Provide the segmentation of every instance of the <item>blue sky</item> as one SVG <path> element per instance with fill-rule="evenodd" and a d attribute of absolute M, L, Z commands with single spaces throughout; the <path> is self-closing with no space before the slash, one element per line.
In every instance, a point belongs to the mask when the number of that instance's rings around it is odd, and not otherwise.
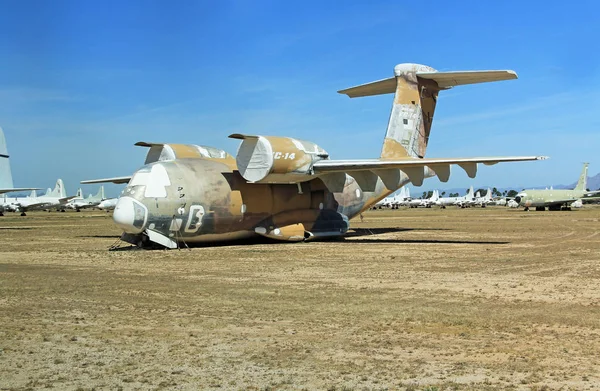
<path fill-rule="evenodd" d="M 74 194 L 80 180 L 130 174 L 144 162 L 145 150 L 132 145 L 139 140 L 213 145 L 234 154 L 239 143 L 226 137 L 231 133 L 282 135 L 315 141 L 337 159 L 378 157 L 391 106 L 391 95 L 352 100 L 335 92 L 340 89 L 392 76 L 394 64 L 409 62 L 425 63 L 439 70 L 515 69 L 520 80 L 454 88 L 440 94 L 427 155 L 433 157 L 539 154 L 552 156 L 548 161 L 532 163 L 510 163 L 480 168 L 477 179 L 471 180 L 459 169 L 454 169 L 447 188 L 490 185 L 504 188 L 576 182 L 583 161 L 590 161 L 590 174 L 600 173 L 600 87 L 600 57 L 597 50 L 600 33 L 600 2 L 490 2 L 312 1 L 297 2 L 271 1 L 172 2 L 164 1 L 39 1 L 3 1 L 0 16 L 0 123 L 6 135 L 16 186 L 52 187 L 57 177 L 63 178 L 70 193 Z M 436 188 L 440 183 L 430 178 L 422 188 Z M 85 193 L 96 192 L 96 186 L 85 186 Z"/>

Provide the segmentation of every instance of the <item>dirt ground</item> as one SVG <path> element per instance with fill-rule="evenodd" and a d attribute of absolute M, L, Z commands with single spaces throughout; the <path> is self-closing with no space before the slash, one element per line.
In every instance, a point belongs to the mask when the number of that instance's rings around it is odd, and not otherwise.
<path fill-rule="evenodd" d="M 600 389 L 600 207 L 588 207 L 570 212 L 529 212 L 504 208 L 468 209 L 411 209 L 369 212 L 351 224 L 356 229 L 345 241 L 289 244 L 264 243 L 162 251 L 133 250 L 107 251 L 120 235 L 105 212 L 33 213 L 23 218 L 11 213 L 0 219 L 0 390 L 53 388 L 63 390 L 117 389 L 312 390 L 575 390 Z"/>

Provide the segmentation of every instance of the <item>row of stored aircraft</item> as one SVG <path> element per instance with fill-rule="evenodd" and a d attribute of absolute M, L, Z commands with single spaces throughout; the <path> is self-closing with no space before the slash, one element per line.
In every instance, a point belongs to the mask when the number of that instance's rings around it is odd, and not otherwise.
<path fill-rule="evenodd" d="M 404 187 L 396 194 L 386 197 L 375 204 L 374 209 L 388 208 L 395 209 L 404 206 L 413 208 L 438 206 L 442 208 L 449 206 L 466 207 L 477 206 L 484 207 L 492 205 L 508 206 L 514 208 L 523 207 L 526 212 L 533 206 L 537 211 L 550 210 L 568 210 L 582 207 L 584 200 L 597 200 L 600 190 L 590 191 L 587 186 L 588 163 L 584 163 L 580 177 L 574 189 L 555 189 L 551 188 L 523 190 L 514 197 L 502 197 L 494 198 L 490 187 L 482 197 L 479 192 L 474 194 L 472 185 L 464 196 L 456 197 L 440 197 L 437 190 L 433 191 L 431 197 L 411 199 L 409 187 Z"/>
<path fill-rule="evenodd" d="M 429 198 L 411 198 L 409 187 L 403 187 L 398 194 L 389 196 L 381 200 L 374 205 L 373 209 L 389 208 L 394 209 L 405 206 L 412 208 L 416 208 L 420 207 L 429 208 L 436 206 L 443 208 L 450 206 L 454 206 L 462 208 L 467 208 L 473 206 L 485 207 L 489 205 L 506 205 L 506 199 L 493 199 L 492 192 L 488 187 L 486 194 L 481 196 L 479 191 L 473 195 L 473 187 L 471 186 L 467 193 L 463 196 L 451 197 L 440 197 L 438 190 L 434 190 Z"/>
<path fill-rule="evenodd" d="M 116 203 L 113 219 L 123 232 L 121 239 L 141 247 L 152 246 L 176 248 L 183 244 L 224 241 L 260 236 L 283 241 L 299 241 L 343 236 L 349 228 L 349 220 L 409 183 L 420 187 L 424 179 L 435 176 L 443 183 L 449 180 L 452 166 L 459 166 L 473 179 L 476 175 L 479 164 L 492 165 L 497 163 L 542 160 L 544 156 L 425 158 L 439 92 L 463 85 L 517 79 L 516 72 L 507 70 L 440 72 L 426 65 L 407 63 L 395 66 L 393 77 L 338 91 L 352 98 L 394 93 L 392 109 L 379 158 L 356 160 L 333 160 L 325 150 L 315 143 L 289 137 L 254 135 L 236 133 L 228 137 L 242 141 L 235 157 L 220 149 L 209 146 L 146 142 L 137 142 L 137 146 L 149 149 L 143 166 L 133 174 L 120 177 L 85 181 L 81 183 L 114 183 L 127 185 Z M 443 205 L 461 203 L 459 199 L 440 198 L 436 191 L 437 202 Z"/>
<path fill-rule="evenodd" d="M 22 196 L 10 197 L 5 193 L 0 200 L 0 217 L 5 212 L 21 212 L 21 216 L 26 216 L 26 212 L 37 210 L 57 210 L 63 212 L 69 208 L 78 212 L 84 209 L 93 208 L 104 210 L 113 210 L 117 200 L 116 198 L 107 199 L 104 195 L 104 188 L 102 185 L 96 195 L 89 194 L 87 198 L 84 198 L 82 189 L 78 190 L 77 195 L 73 196 L 67 196 L 62 179 L 58 179 L 54 189 L 49 189 L 41 196 L 37 196 L 37 190 L 32 190 L 29 196 Z"/>
<path fill-rule="evenodd" d="M 83 197 L 82 189 L 79 189 L 77 195 L 68 197 L 63 181 L 58 179 L 53 190 L 49 188 L 43 195 L 38 196 L 37 191 L 42 189 L 36 188 L 15 188 L 13 185 L 12 172 L 10 167 L 9 156 L 5 137 L 2 128 L 0 128 L 0 194 L 3 196 L 0 199 L 0 216 L 3 216 L 4 212 L 21 212 L 21 216 L 25 216 L 28 211 L 39 210 L 60 210 L 73 209 L 79 211 L 83 209 L 95 207 L 108 210 L 113 209 L 116 204 L 116 199 L 106 199 L 104 195 L 104 188 L 102 185 L 96 195 L 90 195 L 86 198 Z M 27 191 L 31 191 L 29 196 L 22 197 L 18 196 L 9 198 L 8 193 L 21 192 Z"/>

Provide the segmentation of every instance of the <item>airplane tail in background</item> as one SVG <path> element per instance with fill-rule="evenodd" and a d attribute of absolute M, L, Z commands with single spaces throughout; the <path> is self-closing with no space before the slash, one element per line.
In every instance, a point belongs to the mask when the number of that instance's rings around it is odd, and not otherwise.
<path fill-rule="evenodd" d="M 471 186 L 465 196 L 467 198 L 472 198 L 474 197 L 473 194 L 474 191 L 473 186 Z"/>
<path fill-rule="evenodd" d="M 66 191 L 62 179 L 58 179 L 55 186 L 54 190 L 53 190 L 46 194 L 46 195 L 54 197 L 62 198 L 66 198 Z"/>
<path fill-rule="evenodd" d="M 78 189 L 75 199 L 76 198 L 84 198 L 83 196 L 83 192 L 81 188 Z"/>
<path fill-rule="evenodd" d="M 493 200 L 492 190 L 489 187 L 487 190 L 486 196 L 486 200 L 491 201 Z"/>
<path fill-rule="evenodd" d="M 103 200 L 105 199 L 104 188 L 104 186 L 102 185 L 99 190 L 95 197 L 94 198 L 98 199 Z"/>
<path fill-rule="evenodd" d="M 590 163 L 584 163 L 582 171 L 577 184 L 574 190 L 585 191 L 587 190 L 587 178 L 588 164 Z"/>
<path fill-rule="evenodd" d="M 473 71 L 439 72 L 428 66 L 417 64 L 405 63 L 397 65 L 394 69 L 394 77 L 365 84 L 339 91 L 340 93 L 347 94 L 350 98 L 395 93 L 392 109 L 381 153 L 381 159 L 421 158 L 425 156 L 439 91 L 449 89 L 455 86 L 460 85 L 514 79 L 518 76 L 512 71 Z"/>
<path fill-rule="evenodd" d="M 5 137 L 2 129 L 0 127 L 0 189 L 10 189 L 14 187 L 13 182 L 11 170 L 10 168 L 9 157 L 7 149 Z"/>

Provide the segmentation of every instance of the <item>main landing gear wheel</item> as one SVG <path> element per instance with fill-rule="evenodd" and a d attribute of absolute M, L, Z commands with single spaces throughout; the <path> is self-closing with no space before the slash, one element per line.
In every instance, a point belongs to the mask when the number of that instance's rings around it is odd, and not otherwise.
<path fill-rule="evenodd" d="M 22 216 L 27 216 L 25 212 L 23 212 L 19 215 Z"/>
<path fill-rule="evenodd" d="M 536 207 L 536 211 L 545 211 L 545 207 L 541 206 L 537 206 L 539 207 Z"/>
<path fill-rule="evenodd" d="M 529 207 L 525 207 L 524 210 L 525 211 L 529 211 Z"/>

